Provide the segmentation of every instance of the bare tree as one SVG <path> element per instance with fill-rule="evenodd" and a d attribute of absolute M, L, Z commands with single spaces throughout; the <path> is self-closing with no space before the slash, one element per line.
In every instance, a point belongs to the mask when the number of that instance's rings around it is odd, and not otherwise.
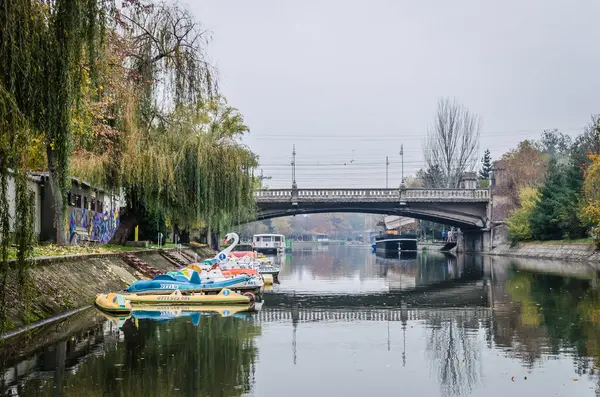
<path fill-rule="evenodd" d="M 448 98 L 439 100 L 434 124 L 428 131 L 427 137 L 423 145 L 424 155 L 428 168 L 439 167 L 443 173 L 445 187 L 450 188 L 458 187 L 460 179 L 465 172 L 473 170 L 478 160 L 480 117 L 470 112 L 463 106 Z"/>

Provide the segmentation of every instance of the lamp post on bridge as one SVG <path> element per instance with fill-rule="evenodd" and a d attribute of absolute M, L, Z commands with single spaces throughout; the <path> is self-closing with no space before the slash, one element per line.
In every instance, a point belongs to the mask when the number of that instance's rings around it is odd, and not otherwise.
<path fill-rule="evenodd" d="M 404 179 L 404 155 L 403 144 L 401 144 L 400 155 L 402 160 L 401 165 L 401 183 L 399 187 L 400 206 L 405 206 L 406 187 Z"/>
<path fill-rule="evenodd" d="M 295 144 L 293 145 L 292 160 L 291 164 L 292 166 L 292 190 L 291 197 L 292 205 L 297 205 L 298 199 L 298 190 L 296 182 L 295 175 L 296 157 Z"/>
<path fill-rule="evenodd" d="M 401 144 L 400 154 L 401 158 L 401 186 L 404 186 L 404 157 L 403 144 Z"/>
<path fill-rule="evenodd" d="M 293 155 L 291 164 L 292 168 L 292 189 L 297 189 L 297 186 L 295 176 L 295 168 L 296 164 L 295 157 L 296 159 L 295 143 L 293 146 L 293 151 L 292 155 Z"/>

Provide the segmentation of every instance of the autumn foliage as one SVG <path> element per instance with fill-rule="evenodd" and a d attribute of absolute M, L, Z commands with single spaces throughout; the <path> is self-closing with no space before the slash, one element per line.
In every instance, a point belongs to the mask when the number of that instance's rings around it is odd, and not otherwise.
<path fill-rule="evenodd" d="M 582 214 L 584 218 L 590 225 L 591 229 L 591 233 L 599 249 L 600 247 L 600 155 L 588 155 L 591 162 L 585 173 L 584 187 L 585 201 L 585 205 L 582 210 Z"/>
<path fill-rule="evenodd" d="M 532 237 L 532 233 L 530 223 L 530 218 L 532 213 L 539 201 L 539 192 L 537 188 L 525 186 L 519 190 L 519 198 L 521 206 L 512 211 L 506 222 L 508 226 L 511 237 L 515 240 L 530 240 Z"/>

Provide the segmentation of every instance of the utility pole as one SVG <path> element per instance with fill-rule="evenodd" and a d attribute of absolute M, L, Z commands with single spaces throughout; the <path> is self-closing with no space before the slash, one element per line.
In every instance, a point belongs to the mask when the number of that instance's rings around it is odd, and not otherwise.
<path fill-rule="evenodd" d="M 403 144 L 401 144 L 400 154 L 401 156 L 402 161 L 401 174 L 401 184 L 404 185 L 404 157 Z"/>
<path fill-rule="evenodd" d="M 386 158 L 386 190 L 388 187 L 388 173 L 389 163 L 389 159 L 387 155 Z"/>
<path fill-rule="evenodd" d="M 292 167 L 292 189 L 297 189 L 297 186 L 295 176 L 296 157 L 295 144 L 293 146 L 293 154 L 292 152 L 293 158 L 291 163 Z"/>

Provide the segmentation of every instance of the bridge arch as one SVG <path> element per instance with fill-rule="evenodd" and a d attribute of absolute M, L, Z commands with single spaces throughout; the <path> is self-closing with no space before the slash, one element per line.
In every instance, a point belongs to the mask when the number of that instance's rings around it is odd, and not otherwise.
<path fill-rule="evenodd" d="M 412 209 L 389 209 L 369 208 L 365 209 L 359 208 L 342 207 L 320 208 L 301 208 L 260 211 L 256 219 L 258 221 L 282 217 L 310 214 L 329 213 L 356 213 L 386 215 L 396 215 L 434 222 L 463 229 L 477 229 L 485 227 L 485 220 L 479 217 L 464 213 L 454 213 L 452 214 L 443 212 L 439 214 L 434 211 L 418 210 Z"/>
<path fill-rule="evenodd" d="M 354 189 L 281 189 L 259 190 L 256 195 L 258 210 L 257 220 L 262 220 L 287 216 L 322 213 L 363 213 L 404 216 L 458 227 L 464 230 L 482 230 L 488 223 L 489 190 L 485 189 Z"/>

